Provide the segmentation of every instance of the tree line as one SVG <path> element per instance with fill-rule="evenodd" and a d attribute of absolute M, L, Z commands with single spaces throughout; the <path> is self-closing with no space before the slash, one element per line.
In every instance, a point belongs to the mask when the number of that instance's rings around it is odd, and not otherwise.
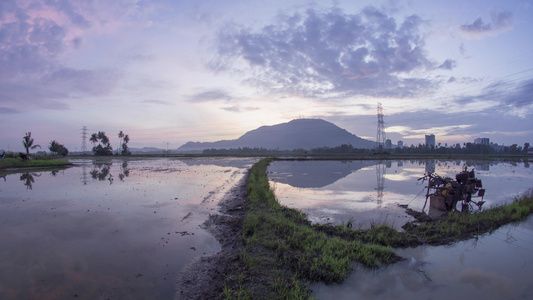
<path fill-rule="evenodd" d="M 94 145 L 92 149 L 93 153 L 100 156 L 107 155 L 113 155 L 113 149 L 110 143 L 110 140 L 102 130 L 97 133 L 92 133 L 90 140 Z M 31 132 L 26 132 L 22 139 L 22 143 L 27 153 L 19 153 L 19 156 L 25 159 L 29 159 L 30 155 L 29 151 L 37 148 L 41 148 L 40 144 L 35 144 L 35 140 L 32 136 Z M 68 155 L 69 151 L 66 147 L 55 140 L 52 140 L 49 145 L 48 149 L 52 155 L 59 155 L 64 157 Z M 124 155 L 131 155 L 131 152 L 128 147 L 128 144 L 130 140 L 129 136 L 122 131 L 117 134 L 120 140 L 120 154 L 117 149 L 117 154 Z M 5 152 L 1 154 L 5 158 Z"/>
<path fill-rule="evenodd" d="M 525 143 L 523 147 L 516 144 L 510 146 L 486 145 L 471 143 L 465 143 L 462 145 L 458 143 L 449 146 L 440 144 L 436 146 L 428 146 L 424 144 L 412 145 L 408 147 L 398 147 L 390 149 L 366 149 L 356 148 L 349 144 L 345 144 L 335 147 L 323 147 L 313 148 L 309 150 L 301 149 L 286 150 L 259 148 L 243 147 L 227 149 L 218 149 L 212 148 L 203 150 L 202 154 L 227 155 L 241 155 L 250 154 L 271 155 L 294 154 L 372 154 L 376 153 L 399 154 L 485 154 L 522 155 L 527 154 L 531 148 L 529 143 Z"/>
<path fill-rule="evenodd" d="M 424 144 L 412 145 L 409 147 L 398 148 L 392 149 L 392 152 L 398 154 L 484 154 L 523 155 L 527 154 L 531 148 L 529 143 L 526 142 L 523 147 L 513 143 L 511 146 L 501 146 L 497 144 L 486 145 L 467 142 L 462 144 L 458 143 L 449 146 L 446 144 L 443 145 L 439 143 L 437 146 L 429 146 Z"/>

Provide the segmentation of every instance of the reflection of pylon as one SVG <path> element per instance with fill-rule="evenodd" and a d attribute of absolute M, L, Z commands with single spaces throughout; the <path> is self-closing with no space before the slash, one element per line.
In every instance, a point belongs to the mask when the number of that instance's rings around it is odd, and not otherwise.
<path fill-rule="evenodd" d="M 377 188 L 376 186 L 377 196 L 377 204 L 381 205 L 382 201 L 383 201 L 384 181 L 385 181 L 384 177 L 386 173 L 386 165 L 380 161 L 376 166 Z"/>
<path fill-rule="evenodd" d="M 377 111 L 378 122 L 376 140 L 376 148 L 379 149 L 383 149 L 385 146 L 387 138 L 385 132 L 385 125 L 383 115 L 383 111 L 382 104 L 378 102 Z"/>
<path fill-rule="evenodd" d="M 86 167 L 85 163 L 83 164 L 82 165 L 82 178 L 81 178 L 83 185 L 87 185 L 87 174 Z"/>

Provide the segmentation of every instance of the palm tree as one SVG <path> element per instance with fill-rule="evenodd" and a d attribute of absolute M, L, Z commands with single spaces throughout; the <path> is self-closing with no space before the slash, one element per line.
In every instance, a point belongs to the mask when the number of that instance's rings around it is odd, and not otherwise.
<path fill-rule="evenodd" d="M 31 132 L 27 132 L 25 136 L 23 138 L 23 145 L 26 150 L 26 154 L 29 155 L 29 149 L 41 148 L 41 146 L 37 144 L 38 145 L 33 145 L 35 139 L 31 138 Z"/>
<path fill-rule="evenodd" d="M 124 135 L 122 146 L 122 155 L 129 155 L 132 153 L 129 150 L 127 145 L 130 139 L 129 140 L 129 135 L 125 134 L 127 135 Z"/>
<path fill-rule="evenodd" d="M 123 131 L 120 131 L 118 135 L 118 136 L 120 139 L 120 147 L 122 147 L 122 141 L 124 137 L 124 135 Z M 117 155 L 118 153 L 118 147 L 117 149 Z"/>
<path fill-rule="evenodd" d="M 105 135 L 105 132 L 100 131 L 97 133 L 93 133 L 90 138 L 90 142 L 96 145 L 93 148 L 93 153 L 96 155 L 112 155 L 112 148 L 109 142 L 109 138 Z"/>
<path fill-rule="evenodd" d="M 98 137 L 96 133 L 93 133 L 90 138 L 90 142 L 93 143 L 97 143 L 98 141 Z"/>

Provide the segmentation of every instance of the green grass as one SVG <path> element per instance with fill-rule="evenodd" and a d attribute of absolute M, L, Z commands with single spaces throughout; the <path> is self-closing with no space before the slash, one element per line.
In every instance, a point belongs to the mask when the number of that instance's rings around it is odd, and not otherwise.
<path fill-rule="evenodd" d="M 15 168 L 39 168 L 44 167 L 61 166 L 65 166 L 72 165 L 67 160 L 57 159 L 43 159 L 23 160 L 19 158 L 7 158 L 3 159 L 0 159 L 0 169 Z"/>
<path fill-rule="evenodd" d="M 310 293 L 306 287 L 312 282 L 340 283 L 348 274 L 356 261 L 369 268 L 375 268 L 398 261 L 399 257 L 395 255 L 390 247 L 357 241 L 329 235 L 313 227 L 303 213 L 280 205 L 269 185 L 266 170 L 270 160 L 264 159 L 255 164 L 251 169 L 247 186 L 249 204 L 248 211 L 243 223 L 242 237 L 244 249 L 236 259 L 240 260 L 240 271 L 227 277 L 224 294 L 231 299 L 271 299 L 309 299 Z"/>

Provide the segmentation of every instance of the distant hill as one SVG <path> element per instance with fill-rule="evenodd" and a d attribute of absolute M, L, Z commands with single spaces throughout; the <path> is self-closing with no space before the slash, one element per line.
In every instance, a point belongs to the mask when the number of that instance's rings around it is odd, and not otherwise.
<path fill-rule="evenodd" d="M 308 150 L 313 148 L 326 147 L 335 147 L 345 144 L 350 144 L 356 148 L 363 148 L 368 149 L 374 147 L 375 142 L 363 139 L 356 136 L 330 122 L 320 119 L 297 119 L 289 122 L 270 126 L 263 126 L 247 132 L 239 138 L 235 140 L 223 140 L 215 142 L 188 142 L 177 149 L 179 152 L 186 152 L 201 151 L 205 149 L 232 149 L 248 147 L 251 148 L 262 148 L 268 149 L 291 150 L 299 148 Z"/>
<path fill-rule="evenodd" d="M 136 154 L 160 154 L 166 151 L 163 149 L 152 147 L 144 147 L 142 148 L 131 148 L 129 149 L 131 153 Z"/>

